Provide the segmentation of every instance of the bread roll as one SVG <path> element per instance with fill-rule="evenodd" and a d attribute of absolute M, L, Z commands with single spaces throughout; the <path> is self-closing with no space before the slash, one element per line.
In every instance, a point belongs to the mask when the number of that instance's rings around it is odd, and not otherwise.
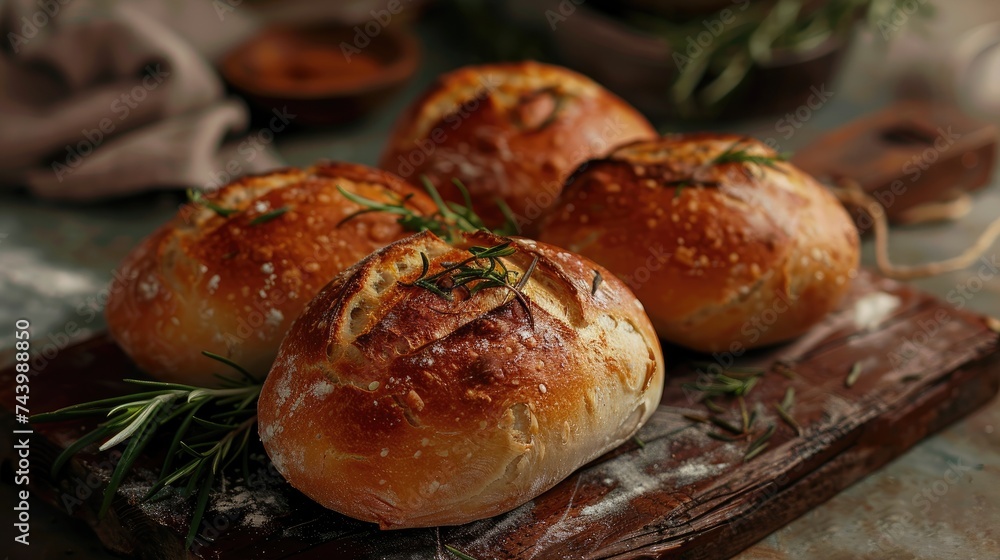
<path fill-rule="evenodd" d="M 615 146 L 656 136 L 654 128 L 634 108 L 590 79 L 568 69 L 529 61 L 465 67 L 444 75 L 404 113 L 394 129 L 379 166 L 412 180 L 425 173 L 447 200 L 461 201 L 460 193 L 451 181 L 459 178 L 471 192 L 474 208 L 492 228 L 505 221 L 494 200 L 498 197 L 508 204 L 525 229 L 555 200 L 567 175 L 587 159 L 604 155 Z"/>
<path fill-rule="evenodd" d="M 338 277 L 312 301 L 286 337 L 259 399 L 260 436 L 274 465 L 292 485 L 322 505 L 352 517 L 377 523 L 384 529 L 459 524 L 503 513 L 547 490 L 582 465 L 630 438 L 655 410 L 661 394 L 664 368 L 660 346 L 640 304 L 622 283 L 588 260 L 536 241 L 513 239 L 516 253 L 501 260 L 521 279 L 535 257 L 538 262 L 522 289 L 523 300 L 510 288 L 489 288 L 470 294 L 455 288 L 453 301 L 413 283 L 422 274 L 421 253 L 428 257 L 430 276 L 470 256 L 471 246 L 494 247 L 506 239 L 481 232 L 452 247 L 431 233 L 421 233 L 387 246 Z M 597 272 L 604 277 L 593 291 Z"/>
<path fill-rule="evenodd" d="M 115 274 L 105 314 L 111 335 L 140 368 L 161 380 L 200 385 L 216 384 L 215 373 L 233 374 L 200 352 L 205 350 L 228 357 L 258 376 L 266 375 L 288 326 L 310 299 L 337 274 L 376 249 L 409 234 L 387 213 L 367 213 L 337 227 L 340 221 L 361 208 L 337 192 L 336 186 L 375 200 L 393 203 L 408 195 L 410 207 L 431 213 L 435 206 L 425 194 L 388 173 L 358 165 L 332 163 L 301 170 L 293 168 L 240 179 L 205 197 L 205 204 L 185 204 L 174 219 L 154 232 L 128 255 Z M 215 206 L 226 217 L 209 208 Z"/>
<path fill-rule="evenodd" d="M 605 266 L 629 285 L 643 303 L 661 338 L 702 351 L 742 353 L 745 349 L 797 337 L 836 307 L 856 272 L 859 258 L 858 235 L 846 211 L 824 187 L 789 163 L 776 159 L 777 153 L 756 140 L 733 135 L 691 134 L 670 136 L 621 148 L 604 159 L 591 162 L 572 181 L 540 227 L 539 239 L 586 256 Z"/>

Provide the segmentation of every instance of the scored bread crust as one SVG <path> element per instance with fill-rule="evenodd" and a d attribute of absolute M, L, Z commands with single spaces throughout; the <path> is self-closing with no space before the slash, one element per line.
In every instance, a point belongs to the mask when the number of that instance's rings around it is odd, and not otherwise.
<path fill-rule="evenodd" d="M 341 195 L 335 187 L 378 201 L 394 203 L 409 195 L 408 206 L 420 212 L 433 213 L 434 205 L 427 195 L 389 173 L 355 164 L 325 163 L 305 169 L 284 169 L 261 175 L 244 177 L 204 196 L 211 203 L 237 212 L 225 217 L 201 204 L 184 204 L 176 217 L 149 236 L 126 257 L 114 275 L 105 315 L 111 336 L 142 370 L 161 380 L 200 385 L 216 385 L 215 373 L 233 374 L 200 353 L 204 350 L 226 356 L 260 377 L 267 373 L 287 328 L 310 299 L 337 274 L 376 249 L 409 234 L 396 222 L 396 215 L 369 212 L 337 226 L 339 222 L 362 207 Z M 279 215 L 269 213 L 288 209 Z"/>
<path fill-rule="evenodd" d="M 460 191 L 451 183 L 458 178 L 470 191 L 475 209 L 489 226 L 499 226 L 504 218 L 494 199 L 499 198 L 506 202 L 523 226 L 528 226 L 553 202 L 568 174 L 587 159 L 604 155 L 618 145 L 657 136 L 655 130 L 637 110 L 590 79 L 562 67 L 528 61 L 464 67 L 439 77 L 436 83 L 406 110 L 395 126 L 378 166 L 414 180 L 424 173 L 448 200 L 461 201 Z"/>
<path fill-rule="evenodd" d="M 289 331 L 259 399 L 260 436 L 275 467 L 296 488 L 324 506 L 355 518 L 378 523 L 384 529 L 459 524 L 503 513 L 547 490 L 579 467 L 630 438 L 659 404 L 664 372 L 662 353 L 654 332 L 638 301 L 617 279 L 589 260 L 541 243 L 515 237 L 516 253 L 504 261 L 521 274 L 537 256 L 537 265 L 523 289 L 530 315 L 510 290 L 496 287 L 450 301 L 412 283 L 421 273 L 421 253 L 428 255 L 430 275 L 469 256 L 468 246 L 495 246 L 505 239 L 486 233 L 473 234 L 453 247 L 427 231 L 389 245 L 342 274 L 318 294 Z M 605 278 L 592 294 L 596 270 Z"/>
<path fill-rule="evenodd" d="M 587 256 L 622 277 L 642 301 L 661 338 L 702 351 L 735 352 L 797 337 L 835 308 L 856 273 L 859 257 L 858 234 L 848 214 L 836 199 L 814 179 L 789 163 L 713 162 L 728 149 L 743 150 L 750 156 L 776 157 L 777 153 L 757 140 L 735 135 L 700 133 L 668 136 L 619 148 L 605 159 L 590 162 L 573 178 L 557 204 L 540 225 L 539 239 Z"/>

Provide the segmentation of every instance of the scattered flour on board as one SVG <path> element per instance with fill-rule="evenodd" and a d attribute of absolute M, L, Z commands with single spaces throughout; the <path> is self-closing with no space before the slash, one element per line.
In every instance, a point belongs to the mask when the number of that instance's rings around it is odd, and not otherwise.
<path fill-rule="evenodd" d="M 581 511 L 581 516 L 603 516 L 617 513 L 630 503 L 632 499 L 647 491 L 667 485 L 675 487 L 684 486 L 720 472 L 727 467 L 727 463 L 717 463 L 709 464 L 690 461 L 682 464 L 675 468 L 652 474 L 645 472 L 646 466 L 637 461 L 612 461 L 603 465 L 604 476 L 618 482 L 617 487 L 606 495 L 600 502 L 584 507 Z"/>
<path fill-rule="evenodd" d="M 246 487 L 239 487 L 223 494 L 215 494 L 216 499 L 211 502 L 210 507 L 211 513 L 224 516 L 237 526 L 253 528 L 260 528 L 265 526 L 267 522 L 287 515 L 289 509 L 287 501 L 283 494 L 272 490 Z"/>
<path fill-rule="evenodd" d="M 854 323 L 856 328 L 864 330 L 871 330 L 877 327 L 899 306 L 901 302 L 900 298 L 884 292 L 877 292 L 860 297 L 854 304 Z"/>

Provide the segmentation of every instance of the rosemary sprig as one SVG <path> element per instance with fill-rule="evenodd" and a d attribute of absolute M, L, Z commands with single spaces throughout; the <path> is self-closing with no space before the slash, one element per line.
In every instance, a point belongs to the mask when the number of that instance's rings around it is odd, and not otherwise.
<path fill-rule="evenodd" d="M 472 208 L 471 196 L 465 186 L 457 178 L 452 181 L 463 198 L 463 204 L 444 201 L 438 191 L 426 176 L 420 179 L 424 188 L 438 209 L 433 214 L 425 215 L 407 205 L 413 195 L 398 196 L 396 201 L 392 203 L 379 202 L 345 190 L 341 186 L 336 187 L 342 195 L 363 208 L 347 216 L 338 223 L 338 227 L 361 215 L 373 212 L 383 212 L 398 215 L 397 221 L 405 230 L 414 232 L 429 231 L 451 243 L 461 240 L 463 234 L 482 230 L 492 231 L 499 235 L 515 235 L 520 233 L 510 208 L 499 199 L 497 203 L 506 220 L 502 227 L 489 230 Z"/>
<path fill-rule="evenodd" d="M 292 209 L 288 206 L 284 206 L 259 215 L 250 221 L 249 225 L 253 226 L 265 223 L 275 219 L 283 215 Z"/>
<path fill-rule="evenodd" d="M 187 189 L 186 193 L 189 201 L 194 204 L 202 206 L 211 210 L 222 217 L 227 217 L 240 211 L 237 209 L 223 207 L 208 200 L 201 191 L 194 189 Z"/>
<path fill-rule="evenodd" d="M 681 386 L 686 389 L 703 393 L 706 397 L 725 396 L 746 396 L 753 388 L 762 374 L 754 374 L 740 375 L 739 372 L 733 372 L 741 378 L 735 377 L 726 373 L 720 373 L 712 376 L 708 382 L 685 383 Z"/>
<path fill-rule="evenodd" d="M 537 255 L 522 275 L 509 269 L 503 259 L 514 254 L 517 250 L 510 239 L 491 247 L 474 246 L 467 248 L 471 256 L 457 263 L 449 264 L 436 274 L 428 275 L 430 264 L 427 254 L 421 253 L 422 267 L 420 276 L 412 282 L 408 283 L 400 281 L 401 285 L 419 287 L 450 301 L 454 299 L 454 290 L 463 289 L 470 297 L 485 289 L 500 288 L 509 290 L 528 315 L 530 325 L 534 325 L 532 313 L 523 289 L 536 267 L 538 260 Z"/>
<path fill-rule="evenodd" d="M 65 449 L 53 463 L 53 477 L 79 451 L 102 440 L 99 450 L 104 451 L 120 444 L 126 445 L 110 478 L 99 512 L 99 518 L 106 515 L 124 478 L 157 434 L 167 432 L 173 436 L 157 480 L 142 500 L 151 500 L 166 486 L 183 485 L 181 496 L 196 498 L 185 546 L 192 546 L 204 516 L 212 487 L 223 471 L 237 459 L 242 458 L 245 478 L 250 439 L 256 430 L 256 403 L 263 384 L 243 368 L 229 360 L 208 352 L 202 352 L 206 356 L 219 361 L 239 371 L 241 378 L 222 377 L 220 388 L 204 388 L 173 383 L 131 379 L 124 380 L 147 389 L 143 392 L 84 403 L 33 416 L 33 422 L 65 421 L 88 416 L 103 415 L 108 418 L 95 429 Z M 172 468 L 179 460 L 184 461 L 179 468 Z"/>

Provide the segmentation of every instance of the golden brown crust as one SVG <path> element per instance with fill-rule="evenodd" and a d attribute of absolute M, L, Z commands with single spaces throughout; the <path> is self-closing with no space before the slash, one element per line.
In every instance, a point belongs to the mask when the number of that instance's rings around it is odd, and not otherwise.
<path fill-rule="evenodd" d="M 756 140 L 733 135 L 687 134 L 624 146 L 602 160 L 589 162 L 584 170 L 574 176 L 556 206 L 540 226 L 539 239 L 585 255 L 609 268 L 629 285 L 643 303 L 662 338 L 703 351 L 738 351 L 798 336 L 836 306 L 858 266 L 858 235 L 849 217 L 835 198 L 812 178 L 788 163 L 712 163 L 730 147 L 756 156 L 775 157 L 777 153 Z"/>
<path fill-rule="evenodd" d="M 474 234 L 456 248 L 427 232 L 390 244 L 338 277 L 311 302 L 285 340 L 259 399 L 260 435 L 275 466 L 294 487 L 331 509 L 390 528 L 458 524 L 502 513 L 548 489 L 581 465 L 632 436 L 655 409 L 662 389 L 663 363 L 658 341 L 636 298 L 616 279 L 586 259 L 528 239 L 514 239 L 517 253 L 504 261 L 521 274 L 535 256 L 538 264 L 523 289 L 531 317 L 510 291 L 499 287 L 449 301 L 412 283 L 421 272 L 420 252 L 428 255 L 432 275 L 446 262 L 457 262 L 469 256 L 468 245 L 493 246 L 503 239 L 486 233 Z M 605 281 L 592 293 L 595 269 L 605 275 Z"/>
<path fill-rule="evenodd" d="M 393 201 L 411 194 L 410 204 L 419 211 L 432 213 L 434 206 L 426 195 L 389 173 L 355 164 L 325 163 L 306 169 L 285 169 L 262 175 L 244 177 L 205 196 L 213 204 L 238 211 L 226 217 L 202 205 L 186 204 L 172 221 L 164 225 L 135 248 L 119 267 L 105 313 L 110 332 L 122 348 L 147 373 L 163 380 L 196 384 L 211 384 L 219 364 L 199 354 L 203 349 L 225 356 L 259 375 L 267 373 L 284 333 L 306 303 L 334 276 L 374 250 L 409 234 L 401 229 L 393 215 L 381 213 L 364 214 L 337 227 L 339 222 L 361 207 L 342 196 L 336 186 L 375 200 Z M 270 214 L 284 208 L 288 210 L 281 215 Z"/>
<path fill-rule="evenodd" d="M 414 180 L 424 173 L 442 192 L 446 199 L 460 201 L 460 194 L 451 181 L 456 177 L 470 189 L 476 210 L 491 227 L 503 223 L 503 217 L 493 200 L 500 197 L 511 207 L 522 226 L 528 226 L 555 200 L 567 175 L 585 160 L 603 155 L 619 144 L 656 137 L 655 130 L 635 109 L 588 78 L 564 68 L 529 61 L 465 67 L 444 75 L 405 112 L 395 127 L 379 166 Z"/>

